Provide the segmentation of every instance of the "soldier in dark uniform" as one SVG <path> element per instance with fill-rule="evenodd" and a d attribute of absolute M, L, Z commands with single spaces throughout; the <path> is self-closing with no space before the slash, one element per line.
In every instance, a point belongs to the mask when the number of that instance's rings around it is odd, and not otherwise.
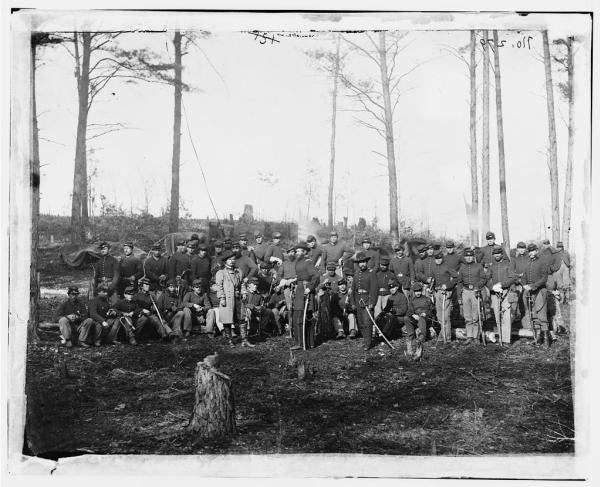
<path fill-rule="evenodd" d="M 87 342 L 93 322 L 88 319 L 88 310 L 86 304 L 79 299 L 79 288 L 70 285 L 67 292 L 68 299 L 60 304 L 55 314 L 60 330 L 63 343 L 67 348 L 71 348 L 73 344 L 72 336 L 77 336 L 80 344 L 84 347 L 90 347 Z"/>
<path fill-rule="evenodd" d="M 323 272 L 327 262 L 336 262 L 338 267 L 338 274 L 341 278 L 343 271 L 344 263 L 352 257 L 354 253 L 354 250 L 344 242 L 338 241 L 338 234 L 335 230 L 330 232 L 330 237 L 329 242 L 322 246 L 322 254 L 320 266 Z"/>
<path fill-rule="evenodd" d="M 102 340 L 109 344 L 117 345 L 121 343 L 116 339 L 121 325 L 117 317 L 116 311 L 112 309 L 108 299 L 109 287 L 105 284 L 99 284 L 96 297 L 90 301 L 89 310 L 89 316 L 93 323 L 91 327 L 94 332 L 90 331 L 90 335 L 94 335 L 94 345 L 99 347 Z"/>
<path fill-rule="evenodd" d="M 266 253 L 268 249 L 269 245 L 264 241 L 264 237 L 261 232 L 255 232 L 255 243 L 252 248 L 254 255 L 256 259 L 256 264 L 260 266 L 260 263 L 269 263 L 265 259 Z"/>
<path fill-rule="evenodd" d="M 208 314 L 208 311 L 217 307 L 216 295 L 214 301 L 209 298 L 208 288 L 203 288 L 202 280 L 193 280 L 192 286 L 192 290 L 186 293 L 181 304 L 183 329 L 183 335 L 185 338 L 189 337 L 193 328 L 193 324 L 196 323 L 200 326 L 203 320 L 203 314 Z M 214 333 L 214 324 L 211 319 L 210 326 L 207 326 L 209 334 Z"/>
<path fill-rule="evenodd" d="M 487 283 L 487 287 L 491 293 L 491 302 L 499 333 L 502 343 L 509 345 L 511 342 L 511 327 L 512 323 L 511 302 L 509 298 L 509 293 L 514 294 L 509 290 L 513 286 L 517 279 L 511 270 L 510 262 L 504 259 L 502 249 L 497 247 L 493 251 L 494 260 L 488 269 L 488 273 L 489 279 Z"/>
<path fill-rule="evenodd" d="M 280 246 L 282 236 L 280 232 L 275 232 L 273 235 L 273 241 L 271 245 L 269 245 L 265 254 L 265 262 L 277 265 L 281 265 L 284 259 L 284 249 Z"/>
<path fill-rule="evenodd" d="M 408 300 L 402 292 L 399 292 L 400 284 L 397 279 L 393 278 L 388 281 L 387 286 L 389 290 L 390 294 L 386 302 L 385 306 L 377 316 L 376 320 L 384 336 L 389 339 L 393 339 L 401 336 L 401 329 L 405 322 L 405 319 L 408 308 Z"/>
<path fill-rule="evenodd" d="M 102 283 L 108 286 L 108 290 L 109 296 L 116 290 L 119 284 L 120 271 L 120 267 L 119 263 L 115 257 L 109 254 L 110 247 L 107 242 L 101 242 L 98 246 L 101 258 L 93 264 L 94 274 L 94 286 L 95 288 Z"/>
<path fill-rule="evenodd" d="M 142 335 L 145 329 L 150 329 L 154 334 L 164 340 L 168 339 L 172 332 L 166 323 L 162 322 L 156 311 L 155 306 L 156 300 L 151 291 L 151 281 L 147 278 L 142 278 L 140 281 L 141 290 L 132 298 L 137 304 L 140 311 L 139 317 L 136 323 L 136 338 L 139 339 Z"/>
<path fill-rule="evenodd" d="M 369 270 L 373 270 L 376 272 L 379 268 L 379 260 L 380 256 L 379 251 L 372 248 L 372 242 L 370 238 L 366 237 L 362 239 L 362 244 L 363 250 L 368 257 L 369 257 L 368 266 L 367 266 Z"/>
<path fill-rule="evenodd" d="M 537 345 L 543 342 L 546 347 L 550 347 L 551 341 L 549 331 L 547 311 L 547 293 L 546 284 L 549 271 L 547 262 L 538 257 L 538 248 L 536 244 L 530 243 L 527 248 L 529 259 L 525 270 L 520 278 L 520 282 L 523 287 L 523 298 L 526 305 L 526 311 L 527 320 L 533 323 L 535 338 L 535 344 Z"/>
<path fill-rule="evenodd" d="M 218 240 L 214 242 L 214 249 L 213 254 L 211 257 L 211 271 L 213 278 L 216 274 L 216 272 L 224 267 L 224 265 L 221 259 L 224 251 L 224 245 L 222 241 Z"/>
<path fill-rule="evenodd" d="M 454 241 L 448 240 L 445 245 L 446 247 L 446 252 L 443 259 L 445 264 L 451 269 L 457 273 L 462 262 L 462 255 L 456 252 L 455 245 Z"/>
<path fill-rule="evenodd" d="M 228 237 L 223 240 L 223 250 L 224 252 L 228 252 L 231 251 L 233 243 L 231 238 Z"/>
<path fill-rule="evenodd" d="M 378 293 L 377 280 L 374 273 L 368 270 L 367 265 L 369 258 L 363 251 L 358 251 L 354 257 L 354 261 L 358 264 L 358 269 L 355 273 L 352 288 L 352 293 L 357 311 L 357 316 L 358 326 L 363 339 L 363 350 L 368 351 L 371 347 L 373 324 L 368 313 L 373 316 L 375 306 L 378 299 Z"/>
<path fill-rule="evenodd" d="M 248 245 L 248 239 L 246 235 L 247 234 L 240 234 L 239 239 L 239 243 L 241 255 L 248 257 L 251 261 L 257 264 L 257 259 L 254 253 L 253 249 L 249 248 Z"/>
<path fill-rule="evenodd" d="M 338 287 L 337 282 L 340 278 L 336 273 L 337 267 L 335 262 L 331 262 L 326 265 L 326 273 L 321 275 L 319 283 L 321 285 L 326 284 L 333 293 L 338 293 Z"/>
<path fill-rule="evenodd" d="M 115 304 L 114 308 L 117 313 L 119 321 L 121 325 L 120 330 L 122 329 L 130 345 L 137 345 L 137 342 L 135 338 L 135 324 L 141 310 L 139 308 L 137 304 L 133 299 L 135 292 L 134 286 L 127 286 L 124 291 L 124 297 Z"/>
<path fill-rule="evenodd" d="M 453 291 L 458 279 L 458 273 L 449 267 L 444 261 L 444 257 L 441 251 L 434 255 L 433 279 L 435 294 L 436 315 L 437 319 L 443 327 L 441 332 L 447 341 L 451 341 L 451 320 L 452 298 Z"/>
<path fill-rule="evenodd" d="M 313 312 L 316 308 L 315 303 L 315 291 L 318 285 L 319 279 L 319 274 L 311 261 L 305 258 L 310 249 L 305 242 L 299 242 L 296 246 L 296 255 L 295 266 L 297 282 L 292 304 L 293 308 L 292 319 L 292 324 L 294 332 L 295 344 L 292 349 L 303 349 L 306 341 L 306 349 L 314 347 L 314 323 L 312 317 Z M 306 321 L 304 321 L 304 313 L 305 303 L 307 311 Z M 303 322 L 306 329 L 306 335 L 303 334 Z"/>
<path fill-rule="evenodd" d="M 192 258 L 191 251 L 189 254 L 186 249 L 186 244 L 184 240 L 182 240 L 177 243 L 177 251 L 169 258 L 168 265 L 168 278 L 171 280 L 184 281 L 189 284 L 191 265 Z M 193 245 L 191 248 L 193 251 Z"/>
<path fill-rule="evenodd" d="M 184 315 L 181 305 L 181 299 L 177 291 L 177 284 L 175 280 L 169 280 L 167 283 L 167 290 L 156 298 L 156 304 L 164 321 L 168 324 L 172 331 L 172 336 L 179 340 L 182 336 L 182 326 Z"/>
<path fill-rule="evenodd" d="M 415 282 L 412 287 L 413 297 L 408 306 L 407 314 L 405 318 L 405 323 L 407 335 L 407 356 L 414 356 L 413 348 L 415 337 L 417 341 L 416 358 L 420 357 L 422 350 L 422 345 L 426 339 L 427 327 L 427 323 L 432 317 L 432 300 L 422 295 L 423 287 L 420 282 Z"/>
<path fill-rule="evenodd" d="M 315 236 L 309 235 L 306 241 L 310 249 L 310 250 L 307 256 L 307 259 L 311 260 L 316 268 L 320 268 L 321 260 L 323 255 L 323 251 L 317 244 Z"/>
<path fill-rule="evenodd" d="M 158 244 L 153 244 L 150 254 L 143 263 L 144 275 L 149 281 L 150 285 L 150 290 L 158 290 L 162 291 L 168 277 L 167 260 L 161 254 L 161 246 Z"/>
<path fill-rule="evenodd" d="M 131 286 L 136 290 L 138 281 L 143 275 L 143 270 L 142 261 L 133 255 L 133 248 L 134 246 L 132 242 L 125 242 L 123 246 L 124 257 L 121 259 L 120 266 L 120 272 L 118 294 L 120 298 L 124 297 L 124 292 L 125 288 Z"/>
<path fill-rule="evenodd" d="M 390 260 L 388 255 L 386 253 L 380 257 L 378 268 L 371 271 L 374 272 L 377 283 L 378 291 L 378 298 L 374 310 L 375 314 L 378 315 L 384 308 L 390 295 L 389 284 L 390 280 L 397 280 L 394 273 L 389 268 L 389 264 Z"/>
<path fill-rule="evenodd" d="M 390 269 L 394 274 L 401 286 L 403 292 L 408 299 L 410 292 L 410 288 L 415 278 L 414 263 L 411 257 L 405 255 L 405 247 L 399 244 L 394 247 L 395 255 L 390 262 Z"/>
<path fill-rule="evenodd" d="M 198 244 L 198 254 L 191 261 L 191 270 L 190 272 L 192 280 L 198 280 L 202 281 L 202 287 L 207 290 L 212 276 L 211 267 L 211 261 L 208 255 L 208 249 L 206 244 Z"/>
<path fill-rule="evenodd" d="M 473 249 L 466 249 L 463 254 L 464 256 L 464 262 L 459 269 L 458 286 L 458 291 L 463 308 L 467 340 L 464 344 L 468 345 L 479 338 L 479 299 L 481 299 L 481 288 L 485 286 L 487 279 L 483 266 L 479 263 L 474 262 L 475 258 L 475 254 Z"/>
<path fill-rule="evenodd" d="M 242 275 L 242 279 L 247 279 L 256 277 L 258 274 L 258 267 L 252 259 L 246 255 L 243 254 L 239 243 L 234 243 L 232 248 L 235 258 L 235 267 L 239 269 Z"/>
<path fill-rule="evenodd" d="M 499 247 L 495 242 L 495 234 L 490 231 L 486 233 L 486 246 L 480 248 L 476 255 L 476 262 L 482 263 L 486 268 L 492 263 L 493 259 L 493 252 L 494 248 Z M 503 251 L 503 258 L 509 261 L 510 259 L 505 250 L 501 247 Z"/>

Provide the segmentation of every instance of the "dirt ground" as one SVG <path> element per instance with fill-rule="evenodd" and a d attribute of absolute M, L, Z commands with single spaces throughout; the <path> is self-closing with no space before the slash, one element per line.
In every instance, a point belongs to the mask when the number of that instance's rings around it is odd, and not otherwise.
<path fill-rule="evenodd" d="M 360 453 L 416 455 L 465 455 L 539 453 L 574 453 L 573 414 L 569 335 L 560 335 L 549 351 L 533 347 L 529 339 L 520 339 L 510 347 L 435 343 L 428 340 L 421 362 L 410 361 L 403 355 L 404 340 L 394 340 L 395 351 L 382 344 L 367 352 L 362 352 L 360 340 L 329 341 L 310 351 L 296 353 L 296 357 L 307 361 L 309 373 L 305 380 L 298 379 L 296 366 L 290 365 L 289 339 L 276 337 L 259 342 L 254 349 L 227 347 L 224 339 L 197 335 L 182 343 L 145 342 L 135 346 L 126 345 L 87 349 L 58 347 L 58 330 L 43 330 L 40 341 L 28 349 L 27 387 L 31 410 L 26 428 L 31 452 L 49 457 L 78 453 L 114 454 L 273 453 Z M 196 363 L 217 349 L 222 357 L 221 371 L 232 377 L 238 433 L 231 441 L 202 443 L 186 431 L 194 400 L 193 377 Z M 73 273 L 58 264 L 50 276 L 42 274 L 42 287 L 61 288 L 71 278 L 85 282 L 85 273 Z M 39 303 L 42 321 L 47 320 L 60 298 L 50 297 Z M 568 320 L 568 306 L 562 313 Z"/>

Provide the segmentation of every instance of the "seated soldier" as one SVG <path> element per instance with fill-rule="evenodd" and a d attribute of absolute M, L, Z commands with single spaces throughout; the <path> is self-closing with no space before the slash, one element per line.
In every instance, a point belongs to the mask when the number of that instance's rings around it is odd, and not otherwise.
<path fill-rule="evenodd" d="M 245 304 L 248 320 L 250 325 L 250 329 L 255 330 L 259 335 L 262 333 L 277 334 L 278 328 L 276 321 L 276 317 L 271 308 L 266 305 L 265 300 L 266 296 L 258 292 L 258 278 L 250 278 L 246 286 L 246 300 Z"/>
<path fill-rule="evenodd" d="M 405 322 L 405 318 L 408 308 L 408 301 L 406 297 L 400 290 L 400 284 L 398 280 L 394 279 L 388 282 L 388 286 L 390 293 L 383 309 L 376 319 L 377 323 L 385 337 L 388 339 L 400 338 L 401 334 L 401 330 Z"/>
<path fill-rule="evenodd" d="M 56 312 L 56 320 L 58 323 L 61 334 L 61 344 L 70 349 L 73 345 L 73 337 L 77 338 L 80 345 L 85 348 L 89 347 L 87 340 L 92 324 L 91 320 L 87 320 L 88 314 L 88 309 L 84 302 L 79 299 L 79 291 L 77 287 L 70 286 L 67 291 L 67 300 L 61 303 Z"/>
<path fill-rule="evenodd" d="M 356 320 L 356 309 L 353 303 L 352 295 L 349 291 L 348 281 L 343 277 L 337 281 L 338 291 L 332 300 L 332 308 L 333 324 L 338 336 L 335 338 L 340 339 L 345 338 L 345 334 L 344 327 L 348 330 L 349 338 L 353 339 L 357 337 L 358 333 L 358 328 Z"/>
<path fill-rule="evenodd" d="M 209 309 L 214 308 L 207 293 L 202 286 L 203 282 L 199 279 L 195 279 L 192 284 L 192 291 L 188 291 L 184 297 L 181 305 L 183 312 L 183 335 L 185 339 L 190 336 L 194 323 L 198 324 L 200 327 L 205 321 L 204 315 Z M 213 334 L 214 330 L 210 330 Z"/>
<path fill-rule="evenodd" d="M 163 319 L 169 326 L 172 330 L 172 335 L 178 339 L 182 337 L 182 325 L 184 314 L 182 307 L 180 305 L 180 301 L 177 290 L 177 283 L 175 279 L 167 281 L 167 288 L 166 292 L 161 294 L 156 300 L 156 304 Z"/>
<path fill-rule="evenodd" d="M 337 281 L 340 276 L 335 275 L 335 281 L 326 280 L 319 284 L 317 291 L 317 298 L 318 306 L 316 312 L 316 335 L 320 336 L 322 340 L 329 339 L 333 334 L 333 325 L 331 315 L 331 297 L 333 293 L 332 288 L 332 283 L 335 282 L 335 289 L 337 289 Z"/>
<path fill-rule="evenodd" d="M 111 306 L 108 299 L 109 287 L 105 284 L 100 284 L 97 288 L 97 296 L 91 300 L 89 307 L 89 314 L 92 324 L 95 346 L 99 346 L 103 340 L 106 343 L 116 345 L 121 343 L 116 339 L 121 325 L 116 312 Z"/>
<path fill-rule="evenodd" d="M 135 325 L 136 326 L 135 335 L 138 340 L 144 335 L 154 335 L 166 341 L 172 335 L 172 331 L 166 323 L 165 323 L 157 313 L 156 303 L 155 298 L 150 291 L 150 280 L 143 277 L 140 281 L 141 290 L 133 298 L 137 305 L 140 311 L 139 316 Z M 151 330 L 145 332 L 143 330 Z"/>
<path fill-rule="evenodd" d="M 423 285 L 419 282 L 413 283 L 413 298 L 409 304 L 407 314 L 404 320 L 408 337 L 407 338 L 407 356 L 413 356 L 413 347 L 415 336 L 417 340 L 417 347 L 415 357 L 419 358 L 422 352 L 422 344 L 425 340 L 427 331 L 427 320 L 431 319 L 432 315 L 432 303 L 430 299 L 423 295 Z M 415 324 L 417 327 L 415 331 Z"/>
<path fill-rule="evenodd" d="M 296 287 L 297 279 L 295 267 L 295 247 L 292 247 L 287 250 L 287 257 L 277 269 L 277 278 L 279 282 L 275 288 L 275 292 L 278 293 L 282 292 L 285 300 L 285 310 L 283 314 L 283 318 L 287 319 L 286 330 L 291 335 L 292 299 L 292 297 Z"/>
<path fill-rule="evenodd" d="M 124 298 L 120 300 L 115 304 L 114 308 L 118 315 L 121 327 L 130 345 L 137 345 L 135 337 L 135 326 L 140 311 L 137 304 L 133 299 L 135 291 L 133 286 L 129 286 L 124 289 Z"/>
<path fill-rule="evenodd" d="M 212 306 L 206 311 L 206 318 L 205 316 L 206 324 L 203 330 L 201 326 L 202 332 L 206 333 L 211 339 L 216 335 L 217 331 L 222 332 L 224 327 L 222 323 L 219 320 L 219 301 L 217 297 L 217 286 L 213 278 L 211 281 L 210 287 L 206 294 Z M 237 337 L 237 335 L 232 328 L 232 336 Z"/>

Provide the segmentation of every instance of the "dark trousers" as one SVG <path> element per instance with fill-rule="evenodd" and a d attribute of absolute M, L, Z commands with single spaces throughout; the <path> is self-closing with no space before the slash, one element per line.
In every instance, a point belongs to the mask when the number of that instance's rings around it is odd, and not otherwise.
<path fill-rule="evenodd" d="M 420 331 L 421 335 L 420 340 L 424 341 L 426 336 L 427 330 L 427 320 L 423 317 L 419 316 L 418 320 L 416 320 L 411 316 L 406 316 L 404 319 L 407 334 L 409 339 L 415 338 L 415 331 L 417 327 Z"/>
<path fill-rule="evenodd" d="M 304 342 L 306 339 L 306 349 L 314 348 L 315 340 L 315 333 L 314 324 L 312 319 L 313 315 L 312 311 L 307 311 L 305 323 L 305 336 L 303 336 L 303 324 L 304 310 L 294 310 L 292 316 L 292 321 L 295 344 L 304 348 Z"/>
<path fill-rule="evenodd" d="M 138 319 L 135 325 L 136 326 L 135 333 L 136 337 L 138 338 L 144 334 L 148 334 L 157 335 L 161 338 L 164 338 L 168 333 L 162 325 L 160 319 L 156 315 L 152 315 L 148 316 L 142 315 Z M 149 332 L 146 330 L 152 330 Z"/>
<path fill-rule="evenodd" d="M 361 334 L 363 338 L 363 342 L 365 347 L 370 347 L 372 339 L 373 325 L 368 313 L 368 308 L 358 306 L 357 311 L 357 315 L 358 327 Z"/>

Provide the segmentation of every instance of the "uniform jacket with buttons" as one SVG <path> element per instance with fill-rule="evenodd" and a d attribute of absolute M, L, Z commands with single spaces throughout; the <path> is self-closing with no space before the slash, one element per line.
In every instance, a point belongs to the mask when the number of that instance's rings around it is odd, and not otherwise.
<path fill-rule="evenodd" d="M 491 264 L 494 260 L 492 252 L 494 248 L 500 247 L 496 244 L 492 245 L 486 245 L 480 248 L 478 252 L 476 252 L 476 261 L 485 264 Z M 501 247 L 503 252 L 502 254 L 504 259 L 508 261 L 510 260 L 504 248 L 505 247 Z"/>
<path fill-rule="evenodd" d="M 419 260 L 415 263 L 415 269 L 416 279 L 423 283 L 427 283 L 429 278 L 433 277 L 433 267 L 436 265 L 433 256 L 427 256 L 425 259 Z"/>
<path fill-rule="evenodd" d="M 472 290 L 479 290 L 487 283 L 487 275 L 481 263 L 474 262 L 472 263 L 463 263 L 459 269 L 458 284 L 458 291 L 462 294 L 463 289 Z"/>
<path fill-rule="evenodd" d="M 394 273 L 390 270 L 383 271 L 378 269 L 375 274 L 378 290 L 378 295 L 383 296 L 390 295 L 389 286 L 389 280 L 397 280 Z"/>
<path fill-rule="evenodd" d="M 355 307 L 364 307 L 360 302 L 361 298 L 368 307 L 373 307 L 376 305 L 378 298 L 378 288 L 376 276 L 372 271 L 368 270 L 363 271 L 359 269 L 355 274 L 352 285 L 352 296 L 355 301 Z"/>
<path fill-rule="evenodd" d="M 265 258 L 267 250 L 268 250 L 269 244 L 263 242 L 259 244 L 257 242 L 253 247 L 254 251 L 254 255 L 256 259 L 256 263 L 260 265 L 261 262 L 268 263 L 268 262 Z"/>
<path fill-rule="evenodd" d="M 160 257 L 159 259 L 155 259 L 155 258 L 151 256 L 145 259 L 144 266 L 145 274 L 148 279 L 150 279 L 152 287 L 156 287 L 159 283 L 159 277 L 163 275 L 167 276 L 168 272 L 167 265 L 167 261 L 165 257 Z"/>
<path fill-rule="evenodd" d="M 323 253 L 320 265 L 320 269 L 324 270 L 327 262 L 334 262 L 337 264 L 342 257 L 346 260 L 354 254 L 354 250 L 344 242 L 338 240 L 335 245 L 330 242 L 327 243 L 322 246 L 322 251 Z"/>
<path fill-rule="evenodd" d="M 306 286 L 311 292 L 308 299 L 309 303 L 307 309 L 311 310 L 315 308 L 314 296 L 314 292 L 319 283 L 319 273 L 312 262 L 304 257 L 299 257 L 294 261 L 297 280 L 297 287 L 294 295 L 293 304 L 294 310 L 303 310 L 304 306 L 304 290 Z"/>
<path fill-rule="evenodd" d="M 422 313 L 426 313 L 426 318 L 430 318 L 432 315 L 432 301 L 427 297 L 423 295 L 419 297 L 414 297 L 411 301 L 408 306 L 408 310 L 407 315 L 411 316 L 414 314 L 420 315 Z"/>
<path fill-rule="evenodd" d="M 432 272 L 432 276 L 434 280 L 434 285 L 436 289 L 441 289 L 442 286 L 445 285 L 447 290 L 452 290 L 456 285 L 458 278 L 458 273 L 450 268 L 443 260 L 441 264 L 434 264 Z"/>
<path fill-rule="evenodd" d="M 406 289 L 410 288 L 411 283 L 415 280 L 415 276 L 414 263 L 410 257 L 406 256 L 400 258 L 396 256 L 390 260 L 390 268 L 400 282 L 403 288 Z"/>
<path fill-rule="evenodd" d="M 110 282 L 109 286 L 111 290 L 116 288 L 119 280 L 120 272 L 120 265 L 116 258 L 111 255 L 105 255 L 107 256 L 102 256 L 93 264 L 95 275 L 95 282 L 98 283 L 103 281 Z"/>
<path fill-rule="evenodd" d="M 443 261 L 449 268 L 457 272 L 458 272 L 460 266 L 463 262 L 462 258 L 462 254 L 458 253 L 455 250 L 452 254 L 448 253 L 444 254 Z"/>
<path fill-rule="evenodd" d="M 545 287 L 549 272 L 548 264 L 545 260 L 541 259 L 537 256 L 533 258 L 529 258 L 528 262 L 522 277 L 520 279 L 521 284 L 526 285 L 530 285 L 533 291 Z"/>
<path fill-rule="evenodd" d="M 80 319 L 84 319 L 88 317 L 88 309 L 85 303 L 78 298 L 73 303 L 68 299 L 60 304 L 56 311 L 55 316 L 56 322 L 61 318 L 71 314 L 76 314 Z"/>
<path fill-rule="evenodd" d="M 285 259 L 284 258 L 283 248 L 279 245 L 271 244 L 267 249 L 264 259 L 265 262 L 269 263 L 271 257 L 275 257 L 281 260 Z"/>
<path fill-rule="evenodd" d="M 384 313 L 392 313 L 393 315 L 398 317 L 405 316 L 408 310 L 408 301 L 405 295 L 401 292 L 396 292 L 396 294 L 390 294 L 387 301 L 386 305 L 382 311 Z"/>
<path fill-rule="evenodd" d="M 129 278 L 133 276 L 136 282 L 143 276 L 143 272 L 142 261 L 138 258 L 132 255 L 123 257 L 120 263 L 120 275 L 121 279 Z"/>
<path fill-rule="evenodd" d="M 107 319 L 107 313 L 111 306 L 108 299 L 103 299 L 98 296 L 91 300 L 89 308 L 89 314 L 90 318 L 96 322 L 101 323 Z"/>
<path fill-rule="evenodd" d="M 203 279 L 207 281 L 211 279 L 211 262 L 210 258 L 207 254 L 205 257 L 195 256 L 191 261 L 191 275 L 192 283 L 194 279 Z"/>
<path fill-rule="evenodd" d="M 128 301 L 123 298 L 115 303 L 114 308 L 118 313 L 121 316 L 126 313 L 133 312 L 133 319 L 137 316 L 141 310 L 138 305 L 134 300 Z"/>
<path fill-rule="evenodd" d="M 491 263 L 487 270 L 487 272 L 489 279 L 486 286 L 491 290 L 496 283 L 501 283 L 502 288 L 506 289 L 516 282 L 517 278 L 511 269 L 511 263 L 503 258 L 499 263 L 495 261 Z"/>
<path fill-rule="evenodd" d="M 168 273 L 169 279 L 174 279 L 178 276 L 181 276 L 186 270 L 190 270 L 191 266 L 192 256 L 186 253 L 176 252 L 169 258 L 168 265 Z M 188 275 L 188 280 L 192 279 Z"/>

